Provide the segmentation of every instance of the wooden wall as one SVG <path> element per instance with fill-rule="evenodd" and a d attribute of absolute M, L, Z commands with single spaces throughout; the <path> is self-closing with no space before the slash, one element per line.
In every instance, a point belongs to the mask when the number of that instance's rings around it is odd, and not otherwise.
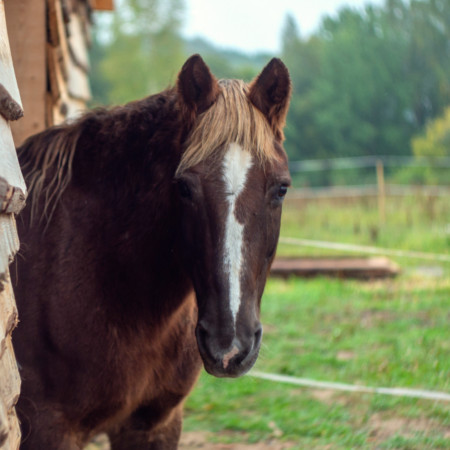
<path fill-rule="evenodd" d="M 85 108 L 90 96 L 88 80 L 89 63 L 87 49 L 90 38 L 90 14 L 93 7 L 100 9 L 111 9 L 113 0 L 0 0 L 0 450 L 17 450 L 20 444 L 20 428 L 14 408 L 20 392 L 20 378 L 13 348 L 11 334 L 18 321 L 18 316 L 9 274 L 9 265 L 20 247 L 15 224 L 15 217 L 25 205 L 26 188 L 18 163 L 15 147 L 21 144 L 28 137 L 52 125 L 74 118 Z"/>
<path fill-rule="evenodd" d="M 18 250 L 19 244 L 15 223 L 14 214 L 18 214 L 25 204 L 26 187 L 18 163 L 10 126 L 11 121 L 19 119 L 22 114 L 21 101 L 13 67 L 6 27 L 4 1 L 0 0 L 0 151 L 0 450 L 14 450 L 19 448 L 20 440 L 20 429 L 15 411 L 15 407 L 20 391 L 20 378 L 13 350 L 11 334 L 17 323 L 17 311 L 9 274 L 9 264 Z"/>
<path fill-rule="evenodd" d="M 19 145 L 29 136 L 43 130 L 48 127 L 76 117 L 84 110 L 91 97 L 88 79 L 89 68 L 88 49 L 90 42 L 91 15 L 92 7 L 91 2 L 87 0 L 6 0 L 6 15 L 8 24 L 14 24 L 8 31 L 17 80 L 22 97 L 25 114 L 23 119 L 12 127 L 15 144 Z"/>

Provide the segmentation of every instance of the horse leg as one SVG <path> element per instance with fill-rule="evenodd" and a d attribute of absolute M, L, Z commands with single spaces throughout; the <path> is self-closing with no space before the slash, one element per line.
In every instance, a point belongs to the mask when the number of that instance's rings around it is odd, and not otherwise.
<path fill-rule="evenodd" d="M 182 426 L 182 406 L 180 405 L 172 410 L 169 416 L 164 422 L 151 428 L 152 416 L 148 415 L 148 421 L 146 418 L 148 411 L 144 408 L 137 411 L 119 428 L 113 431 L 108 433 L 111 445 L 111 450 L 177 450 Z"/>
<path fill-rule="evenodd" d="M 20 450 L 35 450 L 39 449 L 52 450 L 82 450 L 82 445 L 78 435 L 65 427 L 63 422 L 58 414 L 53 414 L 41 409 L 40 413 L 32 414 L 28 415 L 23 412 L 19 413 L 19 418 L 21 423 L 22 439 Z"/>

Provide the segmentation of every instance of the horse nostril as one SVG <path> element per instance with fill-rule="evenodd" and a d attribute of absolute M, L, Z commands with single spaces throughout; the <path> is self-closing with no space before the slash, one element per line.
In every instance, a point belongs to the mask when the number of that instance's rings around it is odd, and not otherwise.
<path fill-rule="evenodd" d="M 215 355 L 214 347 L 212 344 L 211 334 L 208 330 L 206 326 L 199 322 L 196 328 L 196 332 L 197 344 L 202 355 L 205 356 L 212 361 L 216 360 Z"/>
<path fill-rule="evenodd" d="M 197 337 L 203 340 L 204 339 L 206 339 L 209 333 L 208 332 L 204 326 L 200 323 L 198 323 L 197 326 Z"/>
<path fill-rule="evenodd" d="M 257 348 L 260 346 L 262 338 L 262 328 L 260 325 L 256 331 L 255 330 L 254 337 L 254 347 L 252 348 Z"/>

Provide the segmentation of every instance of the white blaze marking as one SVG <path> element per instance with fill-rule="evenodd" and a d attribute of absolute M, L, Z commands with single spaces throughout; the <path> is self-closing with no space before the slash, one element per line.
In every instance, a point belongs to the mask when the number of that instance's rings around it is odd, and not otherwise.
<path fill-rule="evenodd" d="M 227 353 L 223 358 L 223 366 L 225 370 L 228 366 L 229 362 L 233 357 L 239 353 L 239 349 L 235 346 L 233 346 L 232 350 Z"/>
<path fill-rule="evenodd" d="M 241 192 L 244 190 L 247 179 L 248 171 L 252 164 L 252 156 L 241 148 L 238 144 L 232 143 L 225 155 L 223 165 L 224 169 L 223 178 L 225 183 L 228 206 L 229 207 L 227 217 L 225 235 L 224 262 L 225 271 L 229 274 L 229 293 L 230 309 L 235 323 L 241 300 L 241 290 L 240 279 L 243 256 L 243 237 L 244 225 L 237 220 L 235 208 L 237 200 Z"/>

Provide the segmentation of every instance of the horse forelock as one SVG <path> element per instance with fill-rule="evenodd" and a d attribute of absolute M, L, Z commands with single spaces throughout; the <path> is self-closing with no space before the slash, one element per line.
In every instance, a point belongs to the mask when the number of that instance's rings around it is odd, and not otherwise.
<path fill-rule="evenodd" d="M 241 148 L 253 155 L 262 163 L 279 158 L 273 146 L 274 134 L 265 116 L 251 102 L 248 97 L 248 85 L 241 80 L 219 80 L 221 90 L 214 104 L 207 110 L 199 116 L 193 128 L 185 143 L 185 147 L 177 171 L 178 176 L 188 169 L 210 158 L 220 157 L 231 143 L 239 144 Z"/>

